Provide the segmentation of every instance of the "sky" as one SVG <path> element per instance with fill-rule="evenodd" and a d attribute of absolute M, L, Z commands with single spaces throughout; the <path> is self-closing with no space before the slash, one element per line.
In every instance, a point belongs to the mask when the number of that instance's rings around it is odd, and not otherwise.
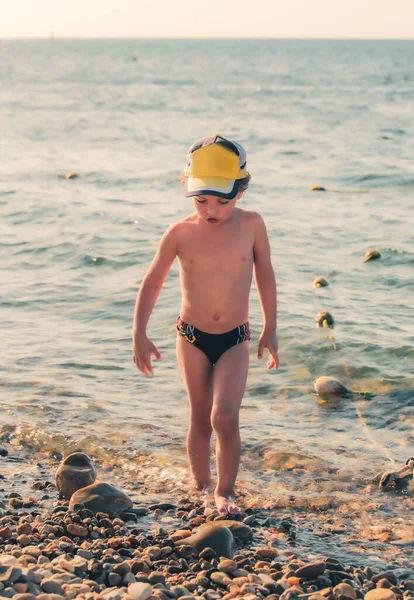
<path fill-rule="evenodd" d="M 48 38 L 52 31 L 55 37 L 112 38 L 146 38 L 157 37 L 180 38 L 216 37 L 269 38 L 347 38 L 414 39 L 414 0 L 173 0 L 0 0 L 0 38 Z"/>

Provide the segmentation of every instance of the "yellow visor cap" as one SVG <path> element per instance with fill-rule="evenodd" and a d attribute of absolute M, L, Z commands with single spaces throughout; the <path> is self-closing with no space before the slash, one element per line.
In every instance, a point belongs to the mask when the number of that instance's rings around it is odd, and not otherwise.
<path fill-rule="evenodd" d="M 231 180 L 238 179 L 243 179 L 247 173 L 239 168 L 239 161 L 238 156 L 220 144 L 210 144 L 210 145 L 202 147 L 194 151 L 191 156 L 191 160 L 185 171 L 185 176 L 187 177 L 204 179 L 208 177 Z"/>

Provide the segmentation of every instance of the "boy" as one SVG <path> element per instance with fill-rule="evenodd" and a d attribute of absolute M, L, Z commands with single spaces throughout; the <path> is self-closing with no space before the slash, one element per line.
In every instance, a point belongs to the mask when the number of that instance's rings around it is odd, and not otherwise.
<path fill-rule="evenodd" d="M 133 361 L 146 376 L 152 374 L 151 353 L 158 359 L 162 357 L 147 336 L 146 327 L 164 280 L 174 260 L 178 258 L 182 292 L 181 312 L 177 322 L 177 358 L 190 403 L 190 420 L 187 438 L 187 449 L 190 466 L 197 489 L 205 489 L 210 483 L 210 440 L 213 429 L 216 436 L 217 483 L 215 489 L 215 501 L 219 514 L 241 514 L 241 510 L 232 499 L 240 458 L 239 411 L 245 389 L 249 361 L 248 342 L 250 338 L 248 306 L 253 266 L 264 318 L 264 324 L 258 346 L 258 359 L 262 358 L 265 347 L 269 350 L 268 369 L 279 367 L 276 331 L 276 287 L 265 223 L 258 213 L 236 208 L 236 203 L 247 189 L 250 176 L 246 170 L 245 150 L 237 143 L 217 135 L 197 141 L 188 152 L 188 161 L 184 175 L 185 195 L 193 198 L 195 212 L 169 228 L 162 237 L 156 254 L 141 284 L 135 307 L 133 329 Z"/>

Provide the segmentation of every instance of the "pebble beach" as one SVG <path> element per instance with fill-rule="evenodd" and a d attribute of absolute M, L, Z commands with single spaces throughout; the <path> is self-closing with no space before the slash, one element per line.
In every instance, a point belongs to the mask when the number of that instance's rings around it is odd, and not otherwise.
<path fill-rule="evenodd" d="M 1 480 L 2 498 L 0 505 L 0 596 L 17 600 L 61 600 L 78 598 L 82 600 L 172 600 L 176 598 L 203 598 L 207 600 L 268 598 L 272 600 L 357 600 L 400 600 L 414 597 L 414 567 L 412 544 L 397 536 L 393 526 L 373 529 L 369 539 L 359 538 L 350 514 L 338 514 L 327 506 L 324 510 L 288 510 L 270 506 L 256 507 L 245 505 L 243 517 L 223 517 L 204 499 L 190 495 L 167 500 L 144 494 L 142 489 L 119 476 L 115 483 L 132 498 L 132 507 L 117 515 L 91 511 L 83 505 L 75 504 L 71 510 L 67 500 L 61 499 L 53 481 L 60 457 L 46 457 L 38 466 L 38 475 L 31 482 L 24 476 L 24 465 L 19 465 L 19 474 Z M 214 527 L 218 522 L 232 531 L 231 550 L 228 539 L 211 540 L 211 545 L 200 550 L 190 544 L 195 532 Z M 315 553 L 316 538 L 325 541 L 326 554 Z M 350 563 L 343 560 L 344 551 L 348 557 L 353 551 L 355 559 Z M 3 449 L 1 461 L 8 460 Z M 414 502 L 406 497 L 410 509 Z M 407 532 L 413 531 L 409 522 Z"/>

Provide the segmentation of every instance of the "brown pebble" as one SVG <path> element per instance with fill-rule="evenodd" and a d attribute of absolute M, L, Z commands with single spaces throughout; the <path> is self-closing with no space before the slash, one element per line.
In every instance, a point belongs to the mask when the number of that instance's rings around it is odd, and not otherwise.
<path fill-rule="evenodd" d="M 386 578 L 382 578 L 376 583 L 376 587 L 379 588 L 386 588 L 390 589 L 392 586 L 391 582 Z"/>
<path fill-rule="evenodd" d="M 269 547 L 262 547 L 264 548 L 259 548 L 256 550 L 256 554 L 259 558 L 264 559 L 262 558 L 274 559 L 277 555 L 278 557 L 278 552 L 276 549 Z"/>
<path fill-rule="evenodd" d="M 0 529 L 0 538 L 6 539 L 7 538 L 11 537 L 12 533 L 13 533 L 12 529 L 8 526 L 1 528 Z"/>
<path fill-rule="evenodd" d="M 88 534 L 88 528 L 81 525 L 73 523 L 69 523 L 66 528 L 68 532 L 69 533 L 74 536 L 79 537 L 86 537 Z"/>
<path fill-rule="evenodd" d="M 225 560 L 221 560 L 217 567 L 219 571 L 221 571 L 225 573 L 228 573 L 233 571 L 237 569 L 237 564 L 234 560 L 228 559 L 223 559 Z"/>
<path fill-rule="evenodd" d="M 161 548 L 157 546 L 152 546 L 145 548 L 143 551 L 143 553 L 153 559 L 156 559 L 160 557 L 161 553 Z"/>
<path fill-rule="evenodd" d="M 318 576 L 323 574 L 326 568 L 326 563 L 322 561 L 317 561 L 306 564 L 296 570 L 295 575 L 300 578 L 309 579 L 316 579 Z"/>
<path fill-rule="evenodd" d="M 211 572 L 210 579 L 212 582 L 222 586 L 225 587 L 232 583 L 232 580 L 226 573 L 218 571 L 216 571 L 212 573 Z"/>
<path fill-rule="evenodd" d="M 396 600 L 396 595 L 391 590 L 384 588 L 376 588 L 374 589 L 369 591 L 365 594 L 364 599 L 365 600 Z"/>
<path fill-rule="evenodd" d="M 333 588 L 333 596 L 334 600 L 339 600 L 340 597 L 350 598 L 356 600 L 357 596 L 356 590 L 350 585 L 345 583 L 340 583 Z"/>
<path fill-rule="evenodd" d="M 372 576 L 371 578 L 374 583 L 376 583 L 380 580 L 385 578 L 386 579 L 393 585 L 397 585 L 398 583 L 397 577 L 393 571 L 384 571 Z"/>
<path fill-rule="evenodd" d="M 27 523 L 22 523 L 17 526 L 16 531 L 18 535 L 24 534 L 26 535 L 30 535 L 33 533 L 33 529 L 31 524 L 26 522 Z"/>
<path fill-rule="evenodd" d="M 28 546 L 32 543 L 32 540 L 30 536 L 25 534 L 23 534 L 18 536 L 16 542 L 23 547 Z"/>

